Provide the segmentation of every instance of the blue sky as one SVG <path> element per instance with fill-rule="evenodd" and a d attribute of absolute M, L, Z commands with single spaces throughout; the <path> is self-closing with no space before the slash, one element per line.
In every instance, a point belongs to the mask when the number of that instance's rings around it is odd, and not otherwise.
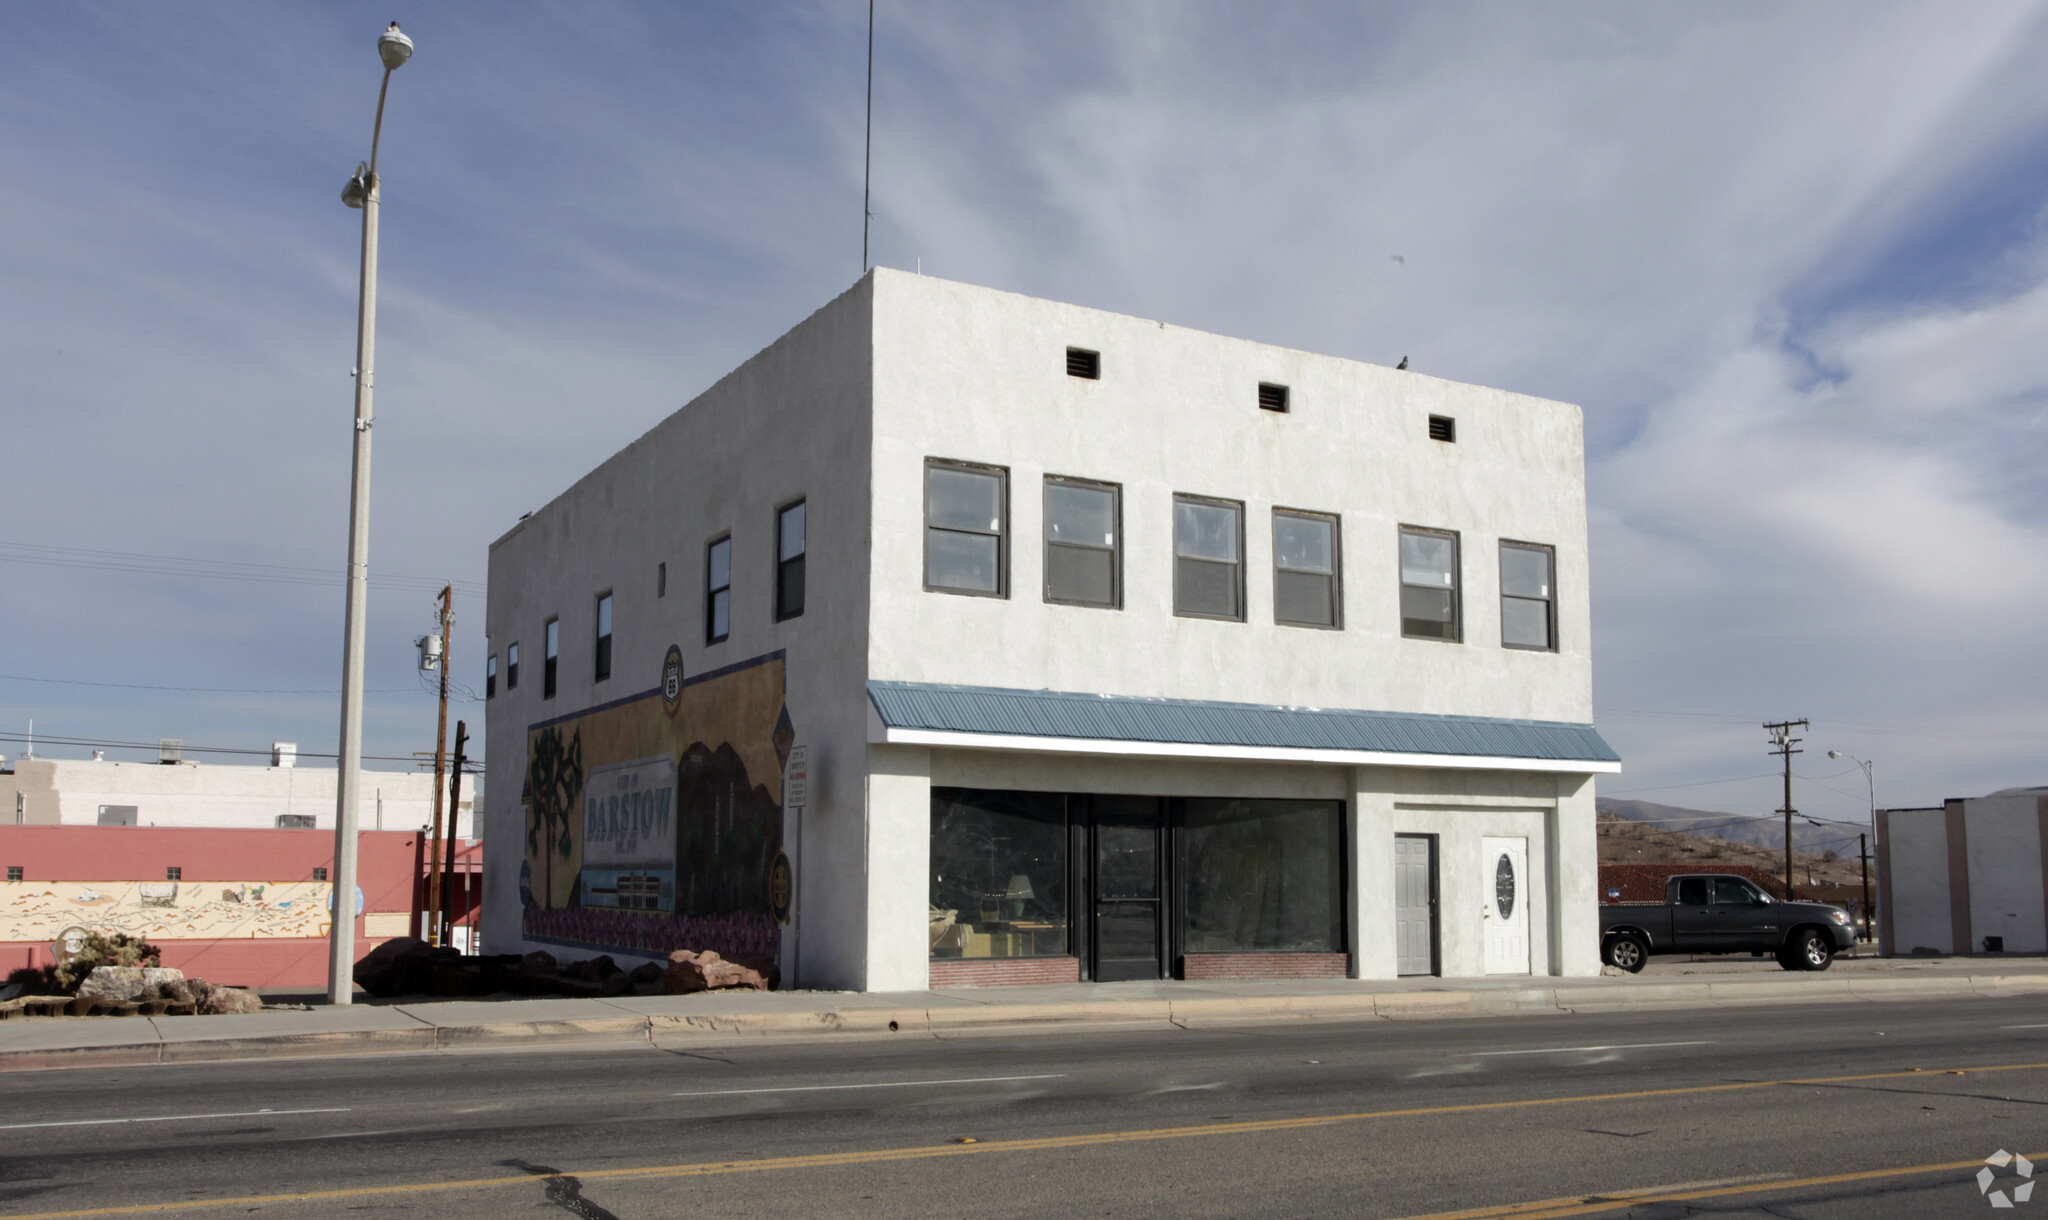
<path fill-rule="evenodd" d="M 2039 472 L 2048 453 L 2047 6 L 1494 4 L 961 3 L 880 0 L 876 52 L 873 246 L 876 262 L 1207 329 L 1570 400 L 1586 407 L 1599 723 L 1630 765 L 1602 791 L 1753 813 L 1778 801 L 1763 776 L 1763 719 L 1813 718 L 1798 803 L 1827 817 L 1861 812 L 1861 777 L 1825 749 L 1877 759 L 1881 805 L 2047 781 L 2048 501 Z M 440 3 L 413 13 L 351 5 L 15 6 L 0 44 L 0 284 L 5 461 L 0 513 L 0 730 L 104 739 L 333 748 L 340 587 L 149 573 L 84 550 L 338 571 L 344 544 L 357 221 L 337 192 L 367 148 L 382 24 L 397 15 L 421 49 L 393 81 L 386 136 L 373 571 L 419 579 L 372 593 L 369 752 L 399 759 L 432 745 L 433 701 L 418 688 L 409 641 L 430 628 L 430 581 L 482 582 L 488 541 L 858 277 L 866 5 Z M 456 676 L 479 685 L 481 597 L 457 599 Z M 313 693 L 172 692 L 143 685 Z"/>

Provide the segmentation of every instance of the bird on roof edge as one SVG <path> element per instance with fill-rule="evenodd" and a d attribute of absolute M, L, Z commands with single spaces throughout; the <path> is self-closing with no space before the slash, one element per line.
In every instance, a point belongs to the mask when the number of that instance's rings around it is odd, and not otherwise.
<path fill-rule="evenodd" d="M 1404 355 L 1396 366 L 1396 370 L 1406 370 L 1409 366 L 1408 356 Z"/>

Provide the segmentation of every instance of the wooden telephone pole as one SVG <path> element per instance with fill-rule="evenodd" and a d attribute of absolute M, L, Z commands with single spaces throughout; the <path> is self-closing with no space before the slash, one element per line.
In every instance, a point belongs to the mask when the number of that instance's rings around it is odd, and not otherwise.
<path fill-rule="evenodd" d="M 1784 770 L 1784 803 L 1779 812 L 1785 815 L 1785 850 L 1784 877 L 1787 901 L 1792 900 L 1794 879 L 1793 864 L 1793 817 L 1796 811 L 1793 807 L 1791 788 L 1791 756 L 1804 751 L 1792 748 L 1804 739 L 1789 735 L 1794 728 L 1805 729 L 1810 727 L 1806 719 L 1766 724 L 1762 726 L 1771 735 L 1772 753 L 1782 757 Z"/>
<path fill-rule="evenodd" d="M 437 614 L 440 629 L 439 670 L 439 706 L 434 763 L 434 804 L 431 830 L 426 858 L 429 863 L 423 939 L 436 946 L 444 943 L 445 935 L 441 917 L 442 908 L 440 860 L 440 844 L 443 828 L 443 807 L 449 680 L 448 652 L 452 627 L 452 584 L 440 591 L 441 604 Z M 451 838 L 454 830 L 452 822 L 448 828 Z"/>

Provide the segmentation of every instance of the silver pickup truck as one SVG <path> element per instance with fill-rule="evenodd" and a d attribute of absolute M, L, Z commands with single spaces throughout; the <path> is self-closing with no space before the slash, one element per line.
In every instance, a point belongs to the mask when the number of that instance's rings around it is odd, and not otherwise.
<path fill-rule="evenodd" d="M 1652 953 L 1772 953 L 1785 970 L 1826 970 L 1835 954 L 1853 944 L 1855 934 L 1849 913 L 1841 907 L 1819 903 L 1779 901 L 1742 876 L 1707 874 L 1668 877 L 1664 903 L 1609 904 L 1601 906 L 1602 962 L 1630 972 L 1640 972 Z"/>

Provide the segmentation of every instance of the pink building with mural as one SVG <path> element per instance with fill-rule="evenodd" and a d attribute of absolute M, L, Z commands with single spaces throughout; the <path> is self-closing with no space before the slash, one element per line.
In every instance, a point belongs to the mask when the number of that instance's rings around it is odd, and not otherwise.
<path fill-rule="evenodd" d="M 52 963 L 57 941 L 73 929 L 118 931 L 142 937 L 162 949 L 162 964 L 217 983 L 255 988 L 317 986 L 326 981 L 334 838 L 327 830 L 298 830 L 63 826 L 0 826 L 0 972 Z M 427 868 L 423 836 L 417 832 L 367 831 L 360 838 L 357 932 L 359 954 L 390 938 L 416 933 Z M 456 903 L 463 925 L 474 925 L 482 846 L 457 844 Z"/>

